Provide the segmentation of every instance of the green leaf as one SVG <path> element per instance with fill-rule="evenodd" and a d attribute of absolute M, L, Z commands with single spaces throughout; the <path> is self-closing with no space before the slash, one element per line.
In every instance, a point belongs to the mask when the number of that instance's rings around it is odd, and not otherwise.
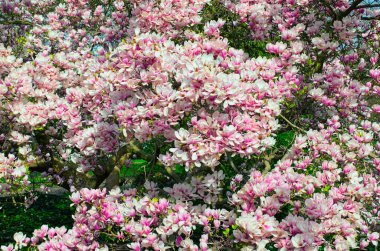
<path fill-rule="evenodd" d="M 144 173 L 144 168 L 142 168 L 148 164 L 149 163 L 145 160 L 141 159 L 134 159 L 136 160 L 132 160 L 132 164 L 128 167 L 123 166 L 121 169 L 120 174 L 120 176 L 126 178 L 131 177 L 135 177 L 140 175 Z"/>
<path fill-rule="evenodd" d="M 176 164 L 175 169 L 175 173 L 176 173 L 181 175 L 186 174 L 186 170 L 185 169 L 182 165 Z"/>
<path fill-rule="evenodd" d="M 326 185 L 323 189 L 322 187 L 322 191 L 325 193 L 328 193 L 331 187 L 330 185 Z"/>
<path fill-rule="evenodd" d="M 226 228 L 223 232 L 224 236 L 228 237 L 226 236 L 228 236 L 230 232 L 230 228 Z"/>
<path fill-rule="evenodd" d="M 279 133 L 276 137 L 276 143 L 277 147 L 281 147 L 282 146 L 288 148 L 290 147 L 295 137 L 295 132 L 291 130 L 289 131 Z"/>

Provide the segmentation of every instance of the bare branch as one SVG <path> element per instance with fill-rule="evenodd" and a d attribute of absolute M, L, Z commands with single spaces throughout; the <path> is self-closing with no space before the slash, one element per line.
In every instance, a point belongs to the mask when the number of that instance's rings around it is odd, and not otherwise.
<path fill-rule="evenodd" d="M 32 22 L 25 20 L 0 20 L 0 24 L 7 25 L 28 25 L 32 26 L 33 24 Z"/>
<path fill-rule="evenodd" d="M 307 132 L 303 129 L 297 126 L 291 122 L 285 117 L 281 114 L 279 116 L 291 126 L 300 131 L 304 133 L 305 133 Z"/>
<path fill-rule="evenodd" d="M 363 5 L 360 5 L 355 8 L 356 9 L 372 8 L 375 8 L 380 7 L 380 4 L 367 4 Z"/>
<path fill-rule="evenodd" d="M 340 20 L 345 17 L 349 15 L 352 11 L 356 9 L 356 7 L 364 1 L 365 0 L 357 0 L 353 2 L 353 3 L 348 9 L 341 13 L 340 14 L 338 17 L 339 21 Z"/>
<path fill-rule="evenodd" d="M 324 1 L 321 1 L 322 5 L 329 9 L 332 14 L 333 14 L 334 19 L 338 18 L 337 17 L 337 14 L 334 10 L 331 5 Z"/>
<path fill-rule="evenodd" d="M 363 20 L 380 20 L 380 15 L 379 16 L 365 17 L 360 18 Z"/>
<path fill-rule="evenodd" d="M 235 165 L 230 155 L 227 155 L 229 160 L 229 162 L 231 166 L 236 173 L 239 173 L 239 171 Z"/>

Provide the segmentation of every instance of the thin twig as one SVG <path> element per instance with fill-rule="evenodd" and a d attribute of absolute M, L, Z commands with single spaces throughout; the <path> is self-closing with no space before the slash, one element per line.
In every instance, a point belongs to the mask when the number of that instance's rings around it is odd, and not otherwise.
<path fill-rule="evenodd" d="M 330 5 L 324 1 L 321 1 L 321 2 L 323 5 L 324 6 L 328 8 L 333 15 L 334 17 L 334 21 L 337 17 L 337 15 L 333 8 L 330 6 L 332 5 Z"/>
<path fill-rule="evenodd" d="M 181 181 L 181 179 L 169 168 L 171 167 L 166 167 L 165 165 L 165 169 L 168 175 L 172 178 L 177 182 L 180 183 Z"/>
<path fill-rule="evenodd" d="M 239 173 L 239 171 L 232 160 L 231 156 L 229 155 L 227 155 L 229 160 L 229 162 L 231 166 L 236 173 Z"/>
<path fill-rule="evenodd" d="M 373 8 L 380 7 L 380 4 L 367 4 L 363 5 L 360 5 L 356 6 L 355 10 L 356 9 L 360 9 L 369 8 Z"/>
<path fill-rule="evenodd" d="M 365 20 L 379 20 L 380 19 L 380 15 L 376 16 L 370 17 L 363 17 L 360 19 Z"/>
<path fill-rule="evenodd" d="M 156 163 L 158 156 L 157 156 L 159 153 L 158 149 L 157 142 L 155 142 L 155 150 L 154 155 L 152 159 L 149 164 L 151 165 L 151 169 L 149 171 L 148 176 L 144 179 L 149 179 L 152 174 L 152 172 L 156 164 Z"/>
<path fill-rule="evenodd" d="M 0 24 L 9 25 L 33 25 L 33 23 L 29 21 L 23 20 L 0 20 Z"/>
<path fill-rule="evenodd" d="M 305 133 L 307 132 L 303 129 L 299 127 L 291 122 L 281 114 L 279 116 L 290 125 L 295 128 L 304 133 Z"/>
<path fill-rule="evenodd" d="M 350 7 L 340 14 L 338 19 L 340 20 L 347 16 L 354 10 L 355 10 L 358 5 L 364 1 L 365 0 L 357 0 L 355 1 L 354 1 L 352 5 Z"/>
<path fill-rule="evenodd" d="M 264 175 L 268 173 L 271 169 L 270 161 L 268 159 L 264 159 L 264 162 L 265 168 L 262 173 Z"/>

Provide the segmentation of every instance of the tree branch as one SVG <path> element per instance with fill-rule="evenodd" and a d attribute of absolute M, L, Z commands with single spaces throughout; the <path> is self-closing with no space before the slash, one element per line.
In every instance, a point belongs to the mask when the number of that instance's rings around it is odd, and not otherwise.
<path fill-rule="evenodd" d="M 380 14 L 379 16 L 367 17 L 363 17 L 360 19 L 365 20 L 380 20 Z"/>
<path fill-rule="evenodd" d="M 364 1 L 365 0 L 358 0 L 354 1 L 352 5 L 346 10 L 345 11 L 340 13 L 340 15 L 338 15 L 338 19 L 340 20 L 348 15 L 354 10 L 355 10 L 358 5 Z"/>
<path fill-rule="evenodd" d="M 262 173 L 264 175 L 265 175 L 271 170 L 270 159 L 264 158 L 264 163 L 265 167 Z"/>
<path fill-rule="evenodd" d="M 236 173 L 239 173 L 239 171 L 235 165 L 230 155 L 228 154 L 227 154 L 229 162 L 231 166 Z"/>
<path fill-rule="evenodd" d="M 331 6 L 332 5 L 330 5 L 324 1 L 321 1 L 322 5 L 329 9 L 332 14 L 333 14 L 334 18 L 334 21 L 337 17 L 337 14 Z"/>
<path fill-rule="evenodd" d="M 7 25 L 28 25 L 32 26 L 33 24 L 32 22 L 24 20 L 0 20 L 0 24 Z"/>
<path fill-rule="evenodd" d="M 279 116 L 291 126 L 300 131 L 304 133 L 307 133 L 305 130 L 297 126 L 291 122 L 285 117 L 281 114 Z"/>
<path fill-rule="evenodd" d="M 367 4 L 363 5 L 360 5 L 356 6 L 355 10 L 356 9 L 360 9 L 369 8 L 373 8 L 380 7 L 380 4 Z"/>

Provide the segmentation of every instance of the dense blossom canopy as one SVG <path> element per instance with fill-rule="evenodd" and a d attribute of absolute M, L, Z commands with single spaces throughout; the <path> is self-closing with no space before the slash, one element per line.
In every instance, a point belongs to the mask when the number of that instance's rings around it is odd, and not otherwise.
<path fill-rule="evenodd" d="M 1 250 L 19 250 L 24 247 L 39 250 L 106 250 L 114 244 L 128 250 L 322 250 L 374 249 L 378 246 L 380 227 L 380 61 L 380 2 L 359 0 L 247 0 L 228 1 L 208 0 L 70 0 L 62 1 L 30 0 L 0 0 L 0 193 L 28 192 L 29 176 L 32 172 L 40 172 L 51 181 L 70 190 L 72 202 L 76 209 L 73 228 L 41 226 L 29 238 L 21 232 L 14 234 L 15 243 L 1 246 Z M 145 159 L 150 168 L 143 179 L 122 180 L 119 170 L 129 168 L 135 159 Z M 291 135 L 289 144 L 282 144 L 281 135 Z M 183 167 L 184 173 L 176 172 Z"/>

